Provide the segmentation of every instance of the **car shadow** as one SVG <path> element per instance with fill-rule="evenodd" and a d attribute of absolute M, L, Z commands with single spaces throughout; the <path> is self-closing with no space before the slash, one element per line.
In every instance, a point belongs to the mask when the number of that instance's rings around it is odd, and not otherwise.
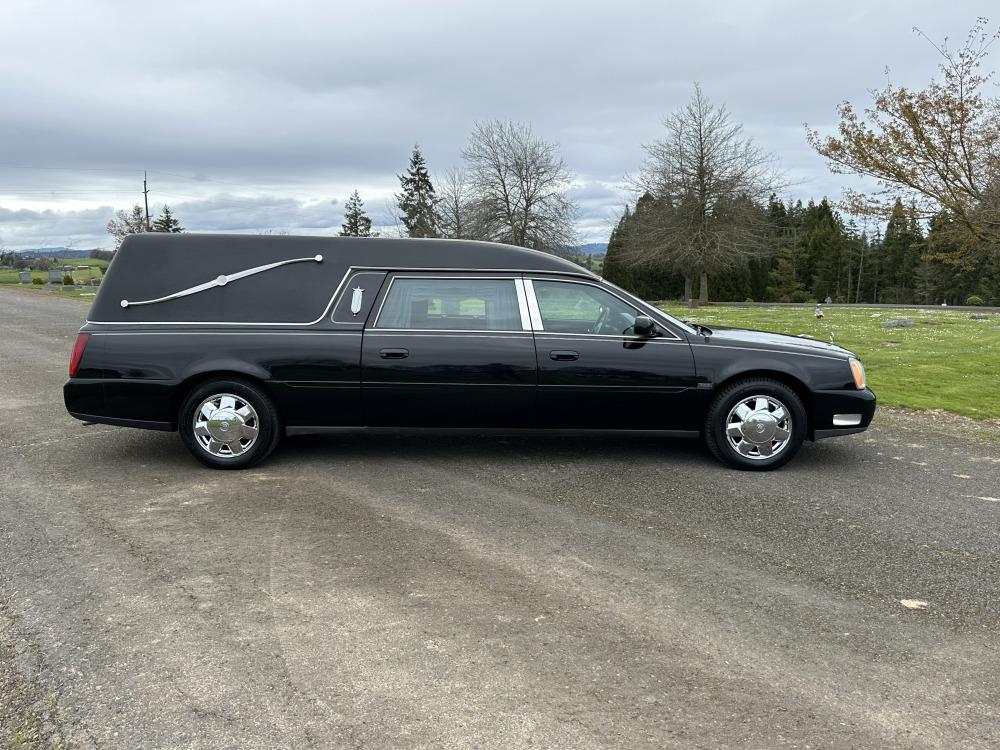
<path fill-rule="evenodd" d="M 553 461 L 664 461 L 673 458 L 714 464 L 700 440 L 653 435 L 605 434 L 530 434 L 465 431 L 454 433 L 429 431 L 376 433 L 360 431 L 333 435 L 303 435 L 289 437 L 282 443 L 270 461 L 293 462 L 299 457 L 307 459 L 327 458 L 364 459 L 408 458 L 413 459 L 452 457 L 463 460 L 499 460 L 503 459 Z"/>
<path fill-rule="evenodd" d="M 339 460 L 379 462 L 390 459 L 435 460 L 451 458 L 462 461 L 478 461 L 516 464 L 527 461 L 573 463 L 602 463 L 678 465 L 702 466 L 722 471 L 738 471 L 716 462 L 700 439 L 670 437 L 654 433 L 632 434 L 625 432 L 597 433 L 524 432 L 422 430 L 378 431 L 355 430 L 324 434 L 286 436 L 272 456 L 260 465 L 272 468 L 291 466 L 304 462 L 326 461 L 333 465 Z M 176 434 L 130 430 L 121 430 L 127 440 L 112 440 L 92 448 L 92 458 L 168 466 L 199 465 L 190 455 Z M 848 438 L 817 443 L 806 442 L 798 454 L 784 469 L 828 470 L 854 465 L 876 456 L 873 450 L 867 457 L 860 440 Z"/>

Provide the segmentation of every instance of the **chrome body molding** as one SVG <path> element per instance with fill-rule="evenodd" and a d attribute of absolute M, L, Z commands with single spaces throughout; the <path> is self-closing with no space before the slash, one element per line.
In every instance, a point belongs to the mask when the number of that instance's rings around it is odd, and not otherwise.
<path fill-rule="evenodd" d="M 521 278 L 515 278 L 515 283 L 520 319 L 523 330 L 531 330 L 531 324 L 528 306 L 527 295 L 525 289 L 525 281 Z"/>
<path fill-rule="evenodd" d="M 318 263 L 323 261 L 323 255 L 314 255 L 316 256 L 290 259 L 251 268 L 231 274 L 219 276 L 215 279 L 156 299 L 137 301 L 121 300 L 120 305 L 124 308 L 155 304 L 191 295 L 226 285 L 231 282 L 289 264 L 312 261 Z"/>
<path fill-rule="evenodd" d="M 533 285 L 532 280 L 525 278 L 524 284 L 527 294 L 527 301 L 529 313 L 530 328 L 537 332 L 543 331 L 544 328 Z"/>
<path fill-rule="evenodd" d="M 246 321 L 106 321 L 86 319 L 86 325 L 129 326 L 207 326 L 228 328 L 233 327 L 307 327 L 316 325 L 332 314 L 333 308 L 348 280 L 358 272 L 373 271 L 392 273 L 418 272 L 422 274 L 435 273 L 490 274 L 487 278 L 495 278 L 494 274 L 538 274 L 538 270 L 519 268 L 469 268 L 447 267 L 416 267 L 352 265 L 348 268 L 323 311 L 315 320 L 300 322 Z M 581 267 L 579 273 L 550 270 L 544 272 L 545 276 L 559 279 L 603 281 L 600 277 Z M 161 301 L 178 296 L 194 293 L 202 287 L 206 289 L 218 286 L 219 278 L 172 296 L 142 302 L 128 302 L 129 307 Z M 639 304 L 673 323 L 678 323 L 661 311 L 633 298 L 630 304 Z M 281 263 L 315 260 L 318 256 L 293 260 Z M 530 330 L 530 323 L 523 330 Z M 257 268 L 267 269 L 271 265 Z M 508 277 L 518 279 L 517 275 Z M 530 298 L 526 302 L 530 305 Z"/>

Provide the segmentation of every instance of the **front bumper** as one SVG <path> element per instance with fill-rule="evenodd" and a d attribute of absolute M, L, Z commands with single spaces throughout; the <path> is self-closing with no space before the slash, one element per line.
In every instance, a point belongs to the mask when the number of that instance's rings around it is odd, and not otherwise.
<path fill-rule="evenodd" d="M 812 391 L 812 402 L 810 436 L 813 441 L 833 437 L 858 433 L 865 431 L 871 423 L 876 407 L 876 396 L 869 388 L 858 390 Z"/>

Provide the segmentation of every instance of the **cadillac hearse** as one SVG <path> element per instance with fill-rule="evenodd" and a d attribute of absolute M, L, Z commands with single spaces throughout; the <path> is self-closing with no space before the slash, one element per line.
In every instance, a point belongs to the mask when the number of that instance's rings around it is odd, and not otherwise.
<path fill-rule="evenodd" d="M 506 245 L 466 241 L 148 233 L 128 237 L 112 261 L 72 351 L 64 398 L 70 415 L 86 422 L 178 432 L 193 456 L 212 468 L 245 468 L 266 459 L 284 435 L 347 428 L 437 428 L 654 431 L 673 436 L 701 437 L 713 455 L 735 469 L 775 469 L 790 460 L 805 441 L 865 431 L 874 414 L 875 400 L 858 357 L 838 346 L 807 338 L 697 325 L 680 321 L 571 262 L 546 253 Z"/>

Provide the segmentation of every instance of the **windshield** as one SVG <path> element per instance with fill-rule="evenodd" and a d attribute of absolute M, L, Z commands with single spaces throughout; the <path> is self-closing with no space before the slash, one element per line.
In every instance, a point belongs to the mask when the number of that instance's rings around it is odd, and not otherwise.
<path fill-rule="evenodd" d="M 651 305 L 641 300 L 634 295 L 606 279 L 602 278 L 601 280 L 610 287 L 623 294 L 628 298 L 644 309 L 667 321 L 676 327 L 688 333 L 696 335 L 698 332 L 690 325 L 681 321 Z"/>

